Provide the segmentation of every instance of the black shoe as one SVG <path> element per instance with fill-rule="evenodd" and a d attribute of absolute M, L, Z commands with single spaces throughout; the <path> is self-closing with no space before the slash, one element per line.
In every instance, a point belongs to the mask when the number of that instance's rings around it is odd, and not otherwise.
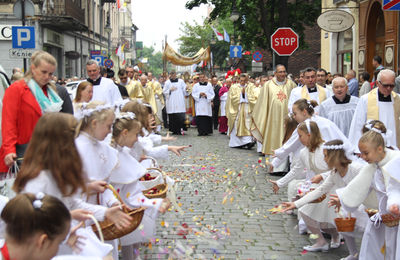
<path fill-rule="evenodd" d="M 272 176 L 284 176 L 288 173 L 286 172 L 270 172 L 269 174 Z"/>
<path fill-rule="evenodd" d="M 249 150 L 253 148 L 256 143 L 257 142 L 251 142 L 253 143 L 247 143 L 249 144 L 245 145 L 247 147 L 245 148 Z"/>

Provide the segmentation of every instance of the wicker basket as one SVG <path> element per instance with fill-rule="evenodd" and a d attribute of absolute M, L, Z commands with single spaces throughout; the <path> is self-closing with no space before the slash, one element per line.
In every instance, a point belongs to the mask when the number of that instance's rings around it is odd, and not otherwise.
<path fill-rule="evenodd" d="M 159 184 L 150 189 L 144 190 L 143 191 L 144 196 L 145 196 L 150 199 L 159 198 L 166 198 L 167 194 L 168 186 L 168 184 L 164 183 L 163 184 Z M 161 192 L 153 194 L 149 194 L 150 191 L 155 188 L 159 191 L 161 190 Z"/>
<path fill-rule="evenodd" d="M 397 217 L 390 214 L 383 214 L 382 216 L 381 214 L 382 222 L 388 227 L 394 227 L 399 225 L 399 223 L 400 217 Z"/>
<path fill-rule="evenodd" d="M 365 209 L 365 212 L 368 214 L 369 218 L 370 218 L 376 214 L 377 212 L 378 214 L 378 210 L 374 209 Z"/>
<path fill-rule="evenodd" d="M 145 171 L 153 177 L 157 177 L 156 178 L 152 180 L 144 181 L 140 180 L 140 182 L 144 187 L 146 189 L 152 189 L 150 188 L 157 186 L 155 185 L 163 184 L 164 182 L 163 175 L 162 171 L 158 168 L 149 168 Z"/>
<path fill-rule="evenodd" d="M 335 218 L 334 220 L 337 227 L 337 231 L 340 232 L 353 232 L 355 228 L 355 226 L 356 218 L 352 217 L 348 218 Z"/>
<path fill-rule="evenodd" d="M 323 201 L 326 197 L 326 194 L 323 194 L 323 195 L 316 199 L 310 202 L 311 203 L 319 203 Z M 316 189 L 310 189 L 304 196 L 308 194 L 308 193 L 313 191 L 314 190 Z"/>
<path fill-rule="evenodd" d="M 123 211 L 130 216 L 132 220 L 128 228 L 121 230 L 116 227 L 114 223 L 108 220 L 107 219 L 99 223 L 100 227 L 101 227 L 101 231 L 104 237 L 104 240 L 113 240 L 124 236 L 130 233 L 136 229 L 139 225 L 141 223 L 145 208 L 146 207 L 141 207 L 136 209 L 130 210 L 123 208 Z M 107 185 L 107 188 L 111 190 L 121 203 L 123 203 L 122 199 L 120 196 L 111 185 Z M 95 234 L 100 238 L 98 227 L 93 223 L 92 228 Z"/>

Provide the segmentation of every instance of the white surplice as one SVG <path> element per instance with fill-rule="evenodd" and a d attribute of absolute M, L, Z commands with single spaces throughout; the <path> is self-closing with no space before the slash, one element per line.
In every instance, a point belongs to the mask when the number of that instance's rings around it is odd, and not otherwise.
<path fill-rule="evenodd" d="M 365 123 L 367 123 L 367 115 L 368 99 L 368 95 L 363 95 L 359 99 L 350 128 L 349 133 L 349 139 L 352 140 L 355 145 L 355 151 L 359 152 L 358 146 L 358 142 L 362 135 L 362 129 Z M 394 116 L 393 101 L 389 102 L 378 102 L 379 112 L 379 120 L 385 125 L 386 129 L 391 130 L 391 134 L 388 135 L 386 147 L 397 147 L 396 132 L 396 124 L 394 120 Z"/>
<path fill-rule="evenodd" d="M 225 92 L 220 98 L 221 103 L 220 104 L 220 116 L 226 116 L 226 103 L 228 96 L 228 92 Z"/>
<path fill-rule="evenodd" d="M 350 101 L 347 103 L 343 103 L 337 104 L 332 96 L 328 98 L 324 101 L 322 103 L 319 107 L 319 116 L 324 117 L 330 120 L 335 123 L 345 136 L 348 137 L 351 123 L 354 115 L 357 105 L 359 98 L 352 96 L 350 96 Z"/>
<path fill-rule="evenodd" d="M 100 101 L 110 105 L 114 105 L 117 103 L 122 101 L 122 97 L 120 93 L 118 88 L 112 80 L 104 77 L 102 77 L 99 85 L 94 85 L 93 88 L 93 96 L 91 100 L 92 101 Z"/>
<path fill-rule="evenodd" d="M 302 98 L 302 87 L 296 87 L 291 91 L 288 103 L 288 107 L 289 111 L 292 111 L 292 107 L 294 103 L 298 100 Z M 321 104 L 321 101 L 319 99 L 319 90 L 316 85 L 315 88 L 317 88 L 317 91 L 309 93 L 310 99 L 310 100 L 314 100 L 319 104 Z M 323 87 L 324 92 L 325 90 L 326 98 L 329 98 L 332 94 L 330 91 L 324 88 Z M 315 107 L 316 111 L 318 110 L 318 107 Z"/>
<path fill-rule="evenodd" d="M 177 79 L 179 80 L 176 82 L 172 82 L 169 80 L 166 81 L 163 90 L 163 94 L 165 95 L 166 101 L 166 109 L 168 114 L 179 113 L 184 113 L 186 112 L 185 103 L 185 98 L 188 94 L 186 90 L 186 86 L 185 82 L 181 79 Z M 177 88 L 175 90 L 171 90 L 172 86 L 173 87 Z"/>
<path fill-rule="evenodd" d="M 208 82 L 207 85 L 201 85 L 200 83 L 196 83 L 193 87 L 192 92 L 192 96 L 195 101 L 195 108 L 196 116 L 207 116 L 211 117 L 212 115 L 212 110 L 211 103 L 214 98 L 215 94 L 212 85 Z M 200 97 L 200 93 L 205 93 L 207 97 Z"/>
<path fill-rule="evenodd" d="M 387 214 L 387 199 L 388 201 L 387 190 L 390 179 L 389 173 L 384 169 L 386 164 L 390 162 L 391 160 L 400 156 L 400 152 L 387 149 L 385 149 L 386 155 L 378 164 L 369 164 L 363 167 L 361 171 L 346 187 L 336 190 L 343 208 L 348 212 L 354 212 L 362 203 L 367 208 L 378 209 L 379 213 L 375 214 L 371 219 L 367 224 L 362 241 L 361 246 L 359 259 L 372 260 L 396 260 L 396 243 L 398 227 L 388 227 L 379 222 L 379 215 Z"/>

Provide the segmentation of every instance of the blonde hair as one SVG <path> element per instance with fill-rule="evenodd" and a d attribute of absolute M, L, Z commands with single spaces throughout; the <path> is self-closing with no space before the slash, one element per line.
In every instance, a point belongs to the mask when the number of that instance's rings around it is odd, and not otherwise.
<path fill-rule="evenodd" d="M 300 130 L 307 134 L 310 134 L 310 143 L 308 147 L 308 148 L 310 152 L 314 152 L 324 141 L 322 138 L 318 125 L 313 121 L 310 121 L 310 132 L 309 132 L 307 127 L 306 122 L 299 123 L 298 130 Z"/>
<path fill-rule="evenodd" d="M 386 127 L 385 127 L 384 123 L 378 120 L 371 120 L 363 126 L 362 132 L 363 134 L 371 130 L 371 129 L 367 127 L 369 127 L 374 128 L 379 130 L 383 133 L 386 133 L 387 131 Z"/>
<path fill-rule="evenodd" d="M 311 116 L 313 115 L 315 111 L 314 108 L 318 106 L 318 104 L 315 100 L 311 100 L 309 101 L 306 99 L 300 99 L 295 102 L 294 102 L 293 106 L 296 106 L 298 110 L 302 111 L 306 110 L 309 115 Z"/>
<path fill-rule="evenodd" d="M 47 52 L 42 50 L 38 50 L 33 53 L 31 57 L 31 65 L 33 65 L 36 67 L 41 66 L 39 65 L 43 62 L 45 62 L 54 66 L 57 67 L 57 62 L 55 58 L 51 54 Z M 28 82 L 33 76 L 31 68 L 29 68 L 24 77 L 26 82 Z M 55 91 L 56 91 L 56 85 L 52 82 L 51 81 L 47 84 Z"/>
<path fill-rule="evenodd" d="M 383 137 L 381 134 L 372 130 L 369 130 L 362 135 L 359 141 L 359 143 L 369 143 L 373 144 L 375 148 L 381 147 L 385 148 L 386 147 L 384 138 Z"/>
<path fill-rule="evenodd" d="M 113 115 L 114 115 L 114 110 L 111 108 L 106 108 L 100 110 L 94 111 L 88 116 L 84 116 L 80 121 L 76 129 L 76 135 L 77 137 L 80 133 L 80 132 L 85 130 L 89 128 L 91 123 L 94 121 L 92 120 L 96 120 L 99 122 L 103 122 L 108 118 Z M 95 109 L 99 106 L 101 106 L 105 104 L 104 102 L 97 101 L 93 101 L 89 103 L 81 110 L 90 109 Z"/>
<path fill-rule="evenodd" d="M 129 130 L 137 129 L 139 134 L 140 131 L 141 133 L 141 124 L 135 117 L 134 119 L 127 117 L 124 117 L 120 118 L 116 118 L 113 127 L 112 135 L 111 146 L 116 147 L 117 145 L 117 140 L 120 135 L 121 135 L 122 131 L 126 129 L 126 130 L 131 131 Z M 123 112 L 122 111 L 121 116 L 127 115 L 127 113 L 123 113 Z"/>
<path fill-rule="evenodd" d="M 136 117 L 144 128 L 147 130 L 151 129 L 150 128 L 148 117 L 150 113 L 148 107 L 147 107 L 136 100 L 133 100 L 129 102 L 120 110 L 123 112 L 130 112 L 135 113 Z"/>

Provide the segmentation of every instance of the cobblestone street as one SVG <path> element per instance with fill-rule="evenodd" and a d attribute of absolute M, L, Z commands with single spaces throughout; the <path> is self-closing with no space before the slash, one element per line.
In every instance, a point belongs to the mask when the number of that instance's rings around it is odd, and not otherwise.
<path fill-rule="evenodd" d="M 146 259 L 165 259 L 169 257 L 173 259 L 339 259 L 347 255 L 347 250 L 344 244 L 338 249 L 331 250 L 327 253 L 312 253 L 303 251 L 302 247 L 311 243 L 308 235 L 299 235 L 297 229 L 297 219 L 296 215 L 272 214 L 268 211 L 280 202 L 285 201 L 286 195 L 286 189 L 282 189 L 278 195 L 273 194 L 271 187 L 267 182 L 266 170 L 258 165 L 260 157 L 255 149 L 251 150 L 233 149 L 228 147 L 228 137 L 220 134 L 215 131 L 213 136 L 203 137 L 197 137 L 196 129 L 191 128 L 185 136 L 181 136 L 172 144 L 181 145 L 192 145 L 181 157 L 171 156 L 171 160 L 163 165 L 163 169 L 178 182 L 176 193 L 178 203 L 184 212 L 183 216 L 173 209 L 158 218 L 157 239 L 147 248 L 141 250 L 142 257 Z"/>

